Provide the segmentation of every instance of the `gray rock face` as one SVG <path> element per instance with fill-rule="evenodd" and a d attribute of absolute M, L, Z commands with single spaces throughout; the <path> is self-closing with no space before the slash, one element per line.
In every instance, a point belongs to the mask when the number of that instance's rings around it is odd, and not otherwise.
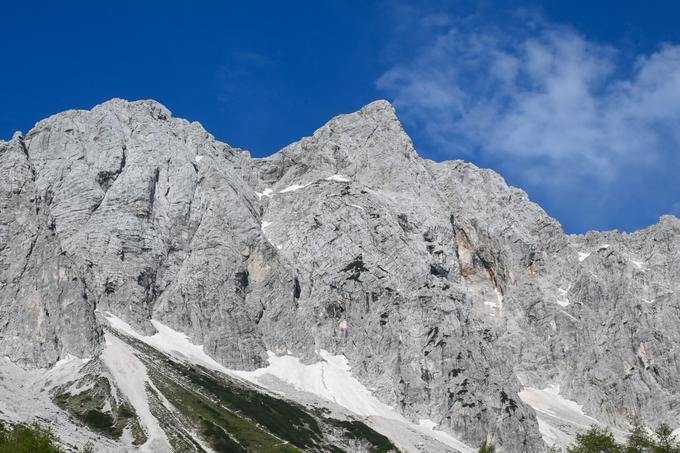
<path fill-rule="evenodd" d="M 377 101 L 352 114 L 339 116 L 309 136 L 264 159 L 251 159 L 248 153 L 217 141 L 198 124 L 175 118 L 157 102 L 111 100 L 88 111 L 68 111 L 42 121 L 28 134 L 0 144 L 0 354 L 25 367 L 49 366 L 68 354 L 84 357 L 97 356 L 103 337 L 95 312 L 111 312 L 146 334 L 153 333 L 152 317 L 184 333 L 228 368 L 253 369 L 266 365 L 266 351 L 291 352 L 313 363 L 319 348 L 346 355 L 357 378 L 381 399 L 413 419 L 426 418 L 474 446 L 491 434 L 508 451 L 539 451 L 544 447 L 533 410 L 516 395 L 525 386 L 559 385 L 563 395 L 582 404 L 585 412 L 619 427 L 627 415 L 638 414 L 650 422 L 675 422 L 680 411 L 679 353 L 680 220 L 671 217 L 635 234 L 604 233 L 570 236 L 522 191 L 508 187 L 499 175 L 459 161 L 436 163 L 419 158 L 388 102 Z"/>

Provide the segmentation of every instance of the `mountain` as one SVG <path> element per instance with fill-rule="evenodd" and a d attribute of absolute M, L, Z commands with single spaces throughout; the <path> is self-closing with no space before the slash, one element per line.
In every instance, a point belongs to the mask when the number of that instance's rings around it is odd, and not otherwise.
<path fill-rule="evenodd" d="M 637 415 L 652 425 L 665 421 L 676 429 L 680 408 L 680 298 L 680 220 L 668 215 L 649 228 L 630 234 L 611 232 L 566 235 L 557 221 L 495 173 L 460 161 L 435 162 L 419 158 L 389 102 L 377 100 L 354 113 L 334 118 L 313 134 L 262 160 L 216 140 L 197 123 L 175 118 L 157 102 L 112 100 L 87 111 L 66 111 L 39 122 L 30 132 L 0 143 L 0 358 L 0 419 L 10 423 L 37 420 L 50 426 L 69 448 L 91 440 L 102 451 L 471 451 L 489 437 L 505 452 L 533 452 L 571 441 L 575 432 L 595 423 L 625 430 L 629 416 Z"/>

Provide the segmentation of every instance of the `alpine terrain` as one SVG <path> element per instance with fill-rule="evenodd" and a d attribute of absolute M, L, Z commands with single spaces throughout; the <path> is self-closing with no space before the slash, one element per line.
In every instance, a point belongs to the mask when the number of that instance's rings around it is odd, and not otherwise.
<path fill-rule="evenodd" d="M 670 216 L 636 233 L 598 232 L 570 236 L 522 191 L 508 186 L 498 174 L 461 161 L 432 162 L 418 156 L 388 101 L 377 101 L 352 114 L 338 116 L 309 136 L 262 160 L 216 140 L 197 123 L 175 118 L 157 102 L 112 100 L 87 111 L 65 111 L 40 122 L 29 132 L 0 143 L 0 423 L 37 423 L 50 428 L 66 451 L 76 451 L 89 442 L 97 452 L 473 452 L 488 438 L 503 452 L 543 452 L 551 445 L 563 446 L 591 424 L 607 425 L 617 436 L 636 415 L 652 427 L 664 421 L 676 430 L 680 423 L 680 219 Z"/>

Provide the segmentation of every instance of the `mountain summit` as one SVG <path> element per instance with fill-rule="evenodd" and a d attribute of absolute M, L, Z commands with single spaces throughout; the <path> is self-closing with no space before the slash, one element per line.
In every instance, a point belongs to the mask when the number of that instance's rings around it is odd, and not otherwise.
<path fill-rule="evenodd" d="M 354 113 L 338 116 L 307 137 L 262 160 L 216 140 L 197 123 L 175 118 L 158 102 L 113 99 L 88 111 L 70 110 L 41 121 L 28 133 L 0 143 L 0 358 L 0 421 L 25 422 L 41 416 L 71 446 L 91 438 L 104 451 L 210 451 L 226 441 L 252 452 L 264 447 L 243 433 L 261 430 L 257 442 L 286 442 L 302 450 L 413 451 L 470 451 L 491 436 L 504 451 L 533 452 L 569 442 L 576 431 L 593 423 L 626 429 L 629 416 L 676 425 L 680 411 L 680 298 L 680 220 L 667 216 L 658 224 L 632 234 L 611 232 L 565 235 L 559 223 L 495 173 L 461 161 L 433 162 L 419 157 L 388 101 L 376 101 Z M 241 404 L 267 407 L 299 428 L 293 433 L 260 413 L 243 411 Z M 28 381 L 45 391 L 36 393 L 22 385 Z"/>

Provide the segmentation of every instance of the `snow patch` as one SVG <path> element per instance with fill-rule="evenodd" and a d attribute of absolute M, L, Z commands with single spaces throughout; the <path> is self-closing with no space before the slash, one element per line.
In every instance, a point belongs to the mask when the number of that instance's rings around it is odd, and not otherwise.
<path fill-rule="evenodd" d="M 308 392 L 337 403 L 357 414 L 366 416 L 371 415 L 394 417 L 396 413 L 393 409 L 377 400 L 364 386 L 351 375 L 347 359 L 343 356 L 335 356 L 323 350 L 319 351 L 322 361 L 306 366 L 296 357 L 290 355 L 278 356 L 272 352 L 268 352 L 269 366 L 252 371 L 233 371 L 225 368 L 205 353 L 202 346 L 193 344 L 185 334 L 178 332 L 156 320 L 151 321 L 158 332 L 151 336 L 140 336 L 129 324 L 109 312 L 106 317 L 111 327 L 174 356 L 230 375 L 240 377 L 264 387 L 267 387 L 260 382 L 264 376 L 273 376 L 292 385 L 299 390 Z"/>
<path fill-rule="evenodd" d="M 311 183 L 307 183 L 307 184 L 300 185 L 298 184 L 294 184 L 283 189 L 284 190 L 279 191 L 279 193 L 284 193 L 293 192 L 298 190 L 303 189 L 310 185 L 311 185 Z"/>
<path fill-rule="evenodd" d="M 572 442 L 576 433 L 586 430 L 593 425 L 603 426 L 599 421 L 585 414 L 578 403 L 567 399 L 561 396 L 559 386 L 551 385 L 544 389 L 526 387 L 518 394 L 521 399 L 535 410 L 539 425 L 539 430 L 545 442 L 550 446 L 556 445 L 560 447 L 566 446 Z M 623 436 L 622 432 L 612 429 L 613 433 L 617 438 Z"/>
<path fill-rule="evenodd" d="M 430 420 L 426 419 L 419 419 L 418 424 L 419 425 L 424 428 L 429 430 L 433 430 L 436 428 L 437 424 L 434 422 Z"/>
<path fill-rule="evenodd" d="M 322 349 L 318 353 L 324 360 L 307 366 L 297 358 L 289 355 L 283 356 L 278 356 L 272 352 L 268 352 L 269 360 L 269 366 L 251 372 L 237 371 L 231 371 L 236 375 L 266 388 L 267 377 L 272 376 L 293 386 L 298 390 L 309 393 L 333 402 L 358 415 L 374 418 L 382 418 L 403 423 L 432 438 L 446 445 L 464 453 L 476 451 L 448 434 L 434 429 L 435 423 L 425 420 L 425 425 L 417 425 L 408 421 L 393 408 L 381 402 L 362 384 L 352 376 L 347 358 L 342 355 L 333 355 Z"/>
<path fill-rule="evenodd" d="M 580 262 L 582 262 L 590 256 L 592 252 L 578 252 L 578 258 Z M 612 246 L 609 244 L 601 244 L 598 248 L 597 250 L 604 250 L 609 248 Z"/>
<path fill-rule="evenodd" d="M 196 157 L 195 155 L 195 160 L 197 163 L 201 161 L 205 156 L 201 155 L 197 155 Z"/>
<path fill-rule="evenodd" d="M 335 174 L 326 178 L 326 180 L 340 182 L 350 182 L 350 179 L 347 177 L 343 175 L 339 174 Z"/>
<path fill-rule="evenodd" d="M 202 346 L 192 344 L 188 336 L 169 327 L 156 320 L 151 321 L 158 332 L 151 336 L 141 336 L 128 324 L 111 313 L 107 313 L 106 317 L 111 327 L 129 335 L 177 358 L 201 365 L 228 375 L 246 380 L 275 392 L 280 393 L 267 384 L 272 376 L 290 385 L 299 390 L 332 401 L 358 415 L 369 417 L 374 421 L 384 419 L 403 424 L 408 427 L 464 453 L 476 451 L 448 434 L 415 424 L 406 419 L 391 407 L 381 402 L 351 374 L 351 370 L 346 357 L 342 355 L 333 355 L 324 350 L 317 351 L 322 361 L 309 365 L 303 364 L 298 358 L 291 355 L 278 356 L 272 352 L 268 352 L 269 363 L 267 367 L 252 371 L 240 371 L 227 369 L 205 353 Z"/>
<path fill-rule="evenodd" d="M 450 453 L 458 452 L 465 453 L 474 453 L 478 450 L 469 447 L 453 437 L 442 432 L 429 429 L 429 426 L 421 426 L 417 424 L 409 422 L 402 422 L 392 419 L 381 417 L 369 417 L 368 423 L 372 428 L 389 438 L 400 450 L 405 452 Z"/>
<path fill-rule="evenodd" d="M 159 350 L 179 359 L 204 366 L 211 369 L 225 373 L 229 373 L 229 370 L 224 367 L 203 351 L 203 345 L 197 345 L 192 343 L 187 335 L 181 332 L 176 331 L 156 320 L 151 320 L 152 324 L 158 332 L 151 336 L 143 336 L 139 334 L 127 323 L 113 314 L 106 312 L 106 318 L 112 328 L 154 347 Z"/>
<path fill-rule="evenodd" d="M 363 207 L 355 204 L 350 204 L 350 206 L 357 208 L 363 211 L 366 210 Z"/>
<path fill-rule="evenodd" d="M 283 249 L 283 245 L 278 244 L 280 245 L 275 244 L 272 240 L 267 234 L 266 228 L 267 228 L 274 223 L 273 222 L 267 221 L 262 221 L 261 226 L 261 230 L 263 234 L 270 244 L 277 248 L 279 250 Z"/>
<path fill-rule="evenodd" d="M 261 200 L 263 196 L 266 197 L 272 198 L 274 193 L 272 189 L 270 188 L 265 188 L 261 193 L 259 192 L 255 192 L 255 193 L 258 198 L 258 200 Z"/>
<path fill-rule="evenodd" d="M 425 419 L 420 419 L 417 426 L 421 432 L 431 435 L 443 443 L 454 448 L 463 453 L 473 453 L 476 451 L 452 436 L 442 431 L 436 430 L 437 424 L 431 420 Z"/>
<path fill-rule="evenodd" d="M 134 408 L 147 435 L 147 441 L 140 447 L 140 451 L 147 452 L 171 452 L 172 450 L 167 438 L 158 421 L 152 413 L 150 407 L 146 387 L 151 386 L 156 390 L 147 373 L 146 367 L 135 355 L 128 345 L 116 336 L 105 332 L 105 347 L 101 355 L 101 359 L 111 373 L 118 387 Z"/>
<path fill-rule="evenodd" d="M 565 296 L 568 294 L 568 290 L 564 289 L 560 287 L 556 290 L 560 293 L 561 298 L 558 297 L 556 300 L 556 303 L 561 306 L 564 307 L 568 306 L 570 303 L 569 299 Z"/>
<path fill-rule="evenodd" d="M 131 337 L 141 341 L 180 360 L 205 366 L 207 368 L 227 374 L 230 372 L 224 367 L 205 353 L 202 346 L 191 343 L 189 337 L 183 333 L 176 331 L 156 320 L 151 320 L 152 324 L 158 332 L 151 336 L 143 336 L 137 333 L 131 326 L 121 319 L 111 313 L 107 312 L 105 316 L 111 327 Z M 172 406 L 159 391 L 158 393 L 162 402 L 170 411 Z M 207 451 L 212 451 L 200 441 L 200 436 L 196 434 L 192 437 Z M 134 360 L 138 360 L 134 355 Z"/>
<path fill-rule="evenodd" d="M 278 356 L 272 352 L 268 352 L 269 363 L 267 367 L 248 372 L 240 371 L 231 371 L 236 375 L 262 386 L 263 376 L 273 376 L 293 386 L 298 390 L 308 392 L 334 402 L 358 415 L 367 416 L 373 415 L 387 417 L 393 417 L 395 413 L 394 409 L 380 402 L 358 381 L 351 374 L 347 358 L 341 355 L 332 355 L 323 349 L 317 352 L 323 360 L 310 365 L 305 365 L 296 357 L 288 355 Z"/>

